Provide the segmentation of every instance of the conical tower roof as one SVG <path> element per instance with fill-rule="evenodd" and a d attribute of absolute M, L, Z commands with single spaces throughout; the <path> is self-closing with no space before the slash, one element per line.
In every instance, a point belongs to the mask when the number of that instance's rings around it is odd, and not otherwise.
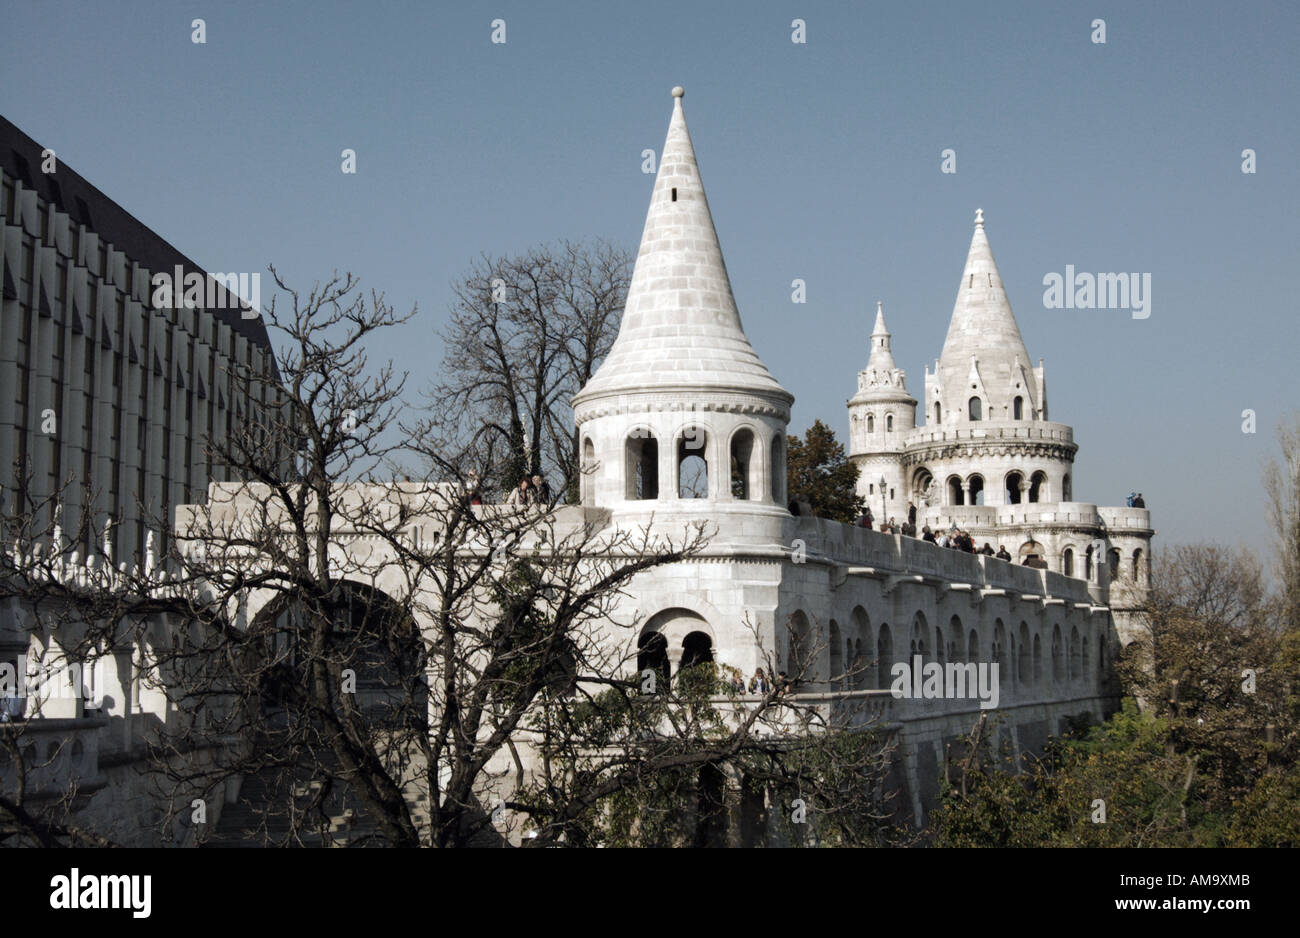
<path fill-rule="evenodd" d="M 791 403 L 794 397 L 774 379 L 744 334 L 702 182 L 682 107 L 683 89 L 673 88 L 674 108 L 661 158 L 618 336 L 602 366 L 574 399 L 575 404 L 599 396 L 637 390 L 706 389 L 749 392 Z"/>
<path fill-rule="evenodd" d="M 892 353 L 890 340 L 891 336 L 885 322 L 882 301 L 878 301 L 876 319 L 872 334 L 872 347 L 867 366 L 868 370 L 890 371 L 897 368 Z"/>
<path fill-rule="evenodd" d="M 970 391 L 972 368 L 976 369 L 983 386 L 1001 397 L 1006 383 L 1016 369 L 1029 367 L 1030 359 L 1014 316 L 984 228 L 983 209 L 977 210 L 974 230 L 949 327 L 939 362 L 939 371 L 948 405 L 955 412 L 964 412 L 966 399 Z"/>

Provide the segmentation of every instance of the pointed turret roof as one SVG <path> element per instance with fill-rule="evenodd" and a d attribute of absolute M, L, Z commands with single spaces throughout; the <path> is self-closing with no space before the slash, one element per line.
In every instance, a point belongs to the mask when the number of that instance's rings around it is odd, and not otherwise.
<path fill-rule="evenodd" d="M 891 371 L 897 367 L 892 355 L 891 342 L 891 335 L 886 325 L 883 310 L 883 302 L 878 300 L 876 319 L 872 334 L 872 347 L 867 366 L 867 370 Z"/>
<path fill-rule="evenodd" d="M 574 399 L 576 403 L 597 395 L 639 390 L 698 389 L 739 390 L 779 398 L 788 405 L 794 399 L 770 374 L 744 333 L 702 183 L 682 105 L 683 89 L 673 88 L 674 106 L 618 335 L 603 365 Z"/>
<path fill-rule="evenodd" d="M 1030 359 L 1016 321 L 986 234 L 983 213 L 981 208 L 976 213 L 974 230 L 938 368 L 947 407 L 955 413 L 966 413 L 966 399 L 971 395 L 972 371 L 977 371 L 984 389 L 998 398 L 991 403 L 1002 410 L 1007 402 L 1000 399 L 1010 393 L 1006 385 L 1012 381 L 1016 362 L 1027 363 Z"/>
<path fill-rule="evenodd" d="M 981 208 L 976 212 L 975 227 L 940 362 L 941 367 L 953 366 L 961 369 L 961 378 L 969 365 L 970 355 L 988 351 L 1006 353 L 1013 357 L 1018 353 L 1022 362 L 1030 360 L 1013 313 L 985 231 L 983 213 Z"/>

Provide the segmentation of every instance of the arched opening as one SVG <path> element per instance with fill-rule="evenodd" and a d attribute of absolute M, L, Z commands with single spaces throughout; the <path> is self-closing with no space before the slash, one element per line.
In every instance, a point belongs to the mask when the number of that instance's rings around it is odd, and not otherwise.
<path fill-rule="evenodd" d="M 773 437 L 770 455 L 770 488 L 772 499 L 779 505 L 783 505 L 785 501 L 785 489 L 786 475 L 783 454 L 783 437 L 779 434 Z"/>
<path fill-rule="evenodd" d="M 259 637 L 262 652 L 259 691 L 264 714 L 274 721 L 297 706 L 298 689 L 308 681 L 323 660 L 328 666 L 333 691 L 348 698 L 366 717 L 379 723 L 427 719 L 427 687 L 420 664 L 421 646 L 418 627 L 407 609 L 387 594 L 367 584 L 339 580 L 319 609 L 310 612 L 295 600 L 282 595 L 258 614 L 248 634 Z M 533 612 L 530 599 L 503 606 L 494 629 L 508 636 L 526 625 Z M 329 625 L 322 638 L 322 624 L 315 615 L 327 616 Z"/>
<path fill-rule="evenodd" d="M 931 473 L 922 466 L 914 472 L 912 479 L 912 501 L 918 505 L 929 505 L 933 480 Z"/>
<path fill-rule="evenodd" d="M 706 499 L 709 495 L 709 469 L 706 457 L 707 447 L 707 433 L 701 428 L 693 426 L 686 428 L 678 438 L 676 459 L 678 479 L 678 499 Z"/>
<path fill-rule="evenodd" d="M 1120 553 L 1118 549 L 1111 547 L 1107 553 L 1107 561 L 1109 577 L 1110 581 L 1118 581 L 1120 574 Z"/>
<path fill-rule="evenodd" d="M 874 433 L 874 417 L 872 414 L 868 414 L 867 419 L 867 433 Z"/>
<path fill-rule="evenodd" d="M 1069 578 L 1074 576 L 1074 549 L 1068 547 L 1063 551 L 1062 560 L 1062 573 Z"/>
<path fill-rule="evenodd" d="M 1085 551 L 1085 578 L 1091 582 L 1093 578 L 1093 547 L 1089 546 Z"/>
<path fill-rule="evenodd" d="M 938 622 L 934 628 L 933 638 L 934 660 L 942 665 L 946 663 L 948 659 L 948 653 L 947 643 L 944 636 L 942 627 Z"/>
<path fill-rule="evenodd" d="M 1134 550 L 1132 557 L 1132 580 L 1135 585 L 1139 585 L 1143 582 L 1142 571 L 1143 550 L 1140 548 Z"/>
<path fill-rule="evenodd" d="M 1063 476 L 1062 483 L 1062 491 L 1061 500 L 1066 502 L 1072 501 L 1072 482 L 1071 475 L 1067 473 Z"/>
<path fill-rule="evenodd" d="M 1014 679 L 1008 669 L 1007 650 L 1007 638 L 1003 621 L 997 617 L 995 624 L 991 649 L 991 656 L 993 663 L 997 665 L 998 679 L 1010 682 Z"/>
<path fill-rule="evenodd" d="M 1077 627 L 1072 627 L 1069 640 L 1069 679 L 1073 682 L 1082 678 L 1083 664 L 1083 653 L 1080 635 Z"/>
<path fill-rule="evenodd" d="M 941 416 L 942 410 L 941 403 L 936 401 L 934 405 L 934 421 L 936 425 L 941 424 L 942 421 Z"/>
<path fill-rule="evenodd" d="M 912 663 L 910 659 L 919 655 L 924 663 L 926 655 L 926 636 L 928 627 L 924 614 L 918 611 L 914 617 L 911 636 L 909 643 L 909 659 L 907 663 L 910 667 Z"/>
<path fill-rule="evenodd" d="M 590 506 L 594 504 L 594 498 L 596 462 L 594 446 L 591 438 L 584 438 L 582 450 L 581 499 L 583 504 Z"/>
<path fill-rule="evenodd" d="M 1013 399 L 1012 414 L 1013 419 L 1017 421 L 1023 419 L 1023 398 L 1018 396 Z"/>
<path fill-rule="evenodd" d="M 1091 677 L 1091 659 L 1089 651 L 1089 638 L 1085 633 L 1081 639 L 1080 657 L 1081 675 L 1085 680 Z"/>
<path fill-rule="evenodd" d="M 863 607 L 856 605 L 851 615 L 854 638 L 854 655 L 848 662 L 853 670 L 851 684 L 854 689 L 864 689 L 870 686 L 871 676 L 868 672 L 869 662 L 873 640 L 869 619 Z"/>
<path fill-rule="evenodd" d="M 1021 473 L 1017 472 L 1012 472 L 1007 475 L 1005 480 L 1006 504 L 1021 504 L 1022 492 L 1023 477 Z"/>
<path fill-rule="evenodd" d="M 1042 678 L 1042 656 L 1040 635 L 1034 634 L 1032 644 L 1033 650 L 1032 654 L 1033 662 L 1032 666 L 1033 682 L 1034 686 L 1041 686 Z"/>
<path fill-rule="evenodd" d="M 839 690 L 846 685 L 843 652 L 843 647 L 841 643 L 841 632 L 837 621 L 831 618 L 829 626 L 829 654 L 830 658 L 829 679 L 834 690 Z"/>
<path fill-rule="evenodd" d="M 968 416 L 971 421 L 978 421 L 982 419 L 982 400 L 977 396 L 972 396 L 968 402 Z"/>
<path fill-rule="evenodd" d="M 1021 684 L 1032 685 L 1033 677 L 1031 658 L 1031 640 L 1026 622 L 1021 621 L 1019 628 L 1017 667 L 1017 675 Z"/>
<path fill-rule="evenodd" d="M 893 662 L 892 639 L 892 633 L 887 623 L 882 623 L 877 637 L 877 680 L 876 687 L 880 689 L 888 688 L 892 681 L 891 671 Z"/>
<path fill-rule="evenodd" d="M 704 632 L 692 631 L 685 636 L 682 643 L 683 651 L 681 665 L 683 669 L 702 664 L 714 662 L 714 658 L 711 637 Z"/>
<path fill-rule="evenodd" d="M 625 497 L 629 500 L 651 500 L 659 498 L 658 471 L 658 441 L 649 430 L 641 429 L 632 431 L 625 442 L 626 464 L 625 476 L 626 480 Z"/>
<path fill-rule="evenodd" d="M 789 630 L 785 670 L 788 678 L 795 683 L 816 680 L 811 644 L 811 629 L 807 615 L 800 610 L 791 615 L 788 626 Z"/>
<path fill-rule="evenodd" d="M 981 475 L 975 474 L 970 477 L 969 482 L 969 500 L 972 505 L 980 506 L 985 504 L 984 495 L 984 480 Z"/>
<path fill-rule="evenodd" d="M 1034 503 L 1050 500 L 1047 485 L 1047 477 L 1041 470 L 1033 474 L 1030 481 L 1029 502 Z"/>
<path fill-rule="evenodd" d="M 979 663 L 979 642 L 977 633 L 973 628 L 968 632 L 965 662 L 971 663 Z"/>
<path fill-rule="evenodd" d="M 966 638 L 961 620 L 957 615 L 951 616 L 948 643 L 948 659 L 953 662 L 960 662 L 967 660 L 963 656 L 966 650 Z"/>
<path fill-rule="evenodd" d="M 646 671 L 656 672 L 665 683 L 670 678 L 670 670 L 667 641 L 663 634 L 656 631 L 651 632 L 643 632 L 638 641 L 637 669 L 639 675 L 643 675 Z"/>
<path fill-rule="evenodd" d="M 1052 677 L 1055 684 L 1059 684 L 1066 679 L 1063 640 L 1059 624 L 1053 627 L 1051 650 L 1052 660 Z"/>
<path fill-rule="evenodd" d="M 886 417 L 886 432 L 892 432 L 894 428 L 894 419 L 892 414 L 888 414 Z"/>
<path fill-rule="evenodd" d="M 948 500 L 948 505 L 953 506 L 960 506 L 964 505 L 964 493 L 960 478 L 954 475 L 950 477 L 947 482 Z"/>
<path fill-rule="evenodd" d="M 751 480 L 752 467 L 756 444 L 755 436 L 750 429 L 744 428 L 733 434 L 730 450 L 730 469 L 731 473 L 730 490 L 732 497 L 739 500 L 747 500 L 755 490 Z"/>

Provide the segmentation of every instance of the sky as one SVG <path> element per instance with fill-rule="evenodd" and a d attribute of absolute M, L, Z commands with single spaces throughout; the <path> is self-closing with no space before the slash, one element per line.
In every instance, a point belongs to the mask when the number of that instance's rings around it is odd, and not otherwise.
<path fill-rule="evenodd" d="M 1031 357 L 1045 360 L 1050 418 L 1076 428 L 1075 499 L 1112 506 L 1142 490 L 1161 544 L 1208 541 L 1272 552 L 1260 469 L 1277 451 L 1275 426 L 1300 408 L 1296 279 L 1300 272 L 1300 3 L 1113 3 L 537 2 L 443 3 L 70 3 L 9 0 L 0 32 L 0 112 L 201 266 L 216 271 L 264 271 L 269 263 L 302 287 L 347 270 L 416 318 L 370 347 L 372 362 L 392 359 L 416 390 L 433 380 L 454 282 L 482 254 L 517 254 L 546 241 L 606 239 L 636 249 L 654 178 L 642 173 L 642 150 L 661 150 L 678 84 L 745 330 L 769 369 L 795 396 L 792 433 L 820 418 L 847 437 L 846 402 L 866 361 L 877 299 L 884 301 L 895 357 L 916 397 L 941 350 L 978 207 Z M 1150 315 L 1136 320 L 1128 310 L 1046 308 L 1044 277 L 1075 271 L 1150 273 Z M 357 173 L 341 172 L 342 150 L 355 149 Z M 806 282 L 806 304 L 791 303 L 794 279 Z M 203 17 L 206 43 L 193 43 L 193 18 Z M 954 150 L 956 173 L 942 173 L 943 151 Z M 1244 149 L 1255 151 L 1255 173 L 1242 172 Z M 505 43 L 491 42 L 496 19 L 505 20 Z M 1256 433 L 1242 432 L 1245 410 L 1255 412 Z M 803 20 L 805 43 L 792 42 L 793 20 Z"/>

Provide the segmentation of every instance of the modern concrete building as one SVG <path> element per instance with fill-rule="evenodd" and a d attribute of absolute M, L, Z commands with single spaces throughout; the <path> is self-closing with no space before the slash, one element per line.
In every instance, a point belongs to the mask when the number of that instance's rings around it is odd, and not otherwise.
<path fill-rule="evenodd" d="M 0 116 L 0 497 L 4 515 L 31 521 L 25 538 L 38 542 L 58 574 L 75 581 L 90 572 L 144 565 L 149 531 L 161 556 L 177 505 L 203 500 L 211 483 L 237 476 L 204 443 L 244 433 L 251 424 L 271 429 L 278 425 L 271 383 L 278 371 L 261 314 L 227 289 L 239 281 L 206 272 L 7 120 Z M 37 611 L 16 598 L 0 599 L 0 663 L 28 677 L 29 696 L 2 704 L 17 721 L 1 726 L 29 755 L 28 797 L 33 805 L 75 789 L 93 828 L 128 843 L 154 843 L 161 837 L 138 772 L 151 730 L 173 718 L 176 708 L 164 689 L 141 679 L 139 664 L 147 650 L 129 638 L 82 661 L 72 659 L 77 629 L 49 605 Z M 0 785 L 13 783 L 12 765 L 0 758 Z M 170 297 L 157 286 L 172 280 L 179 287 Z M 293 462 L 286 446 L 282 464 L 289 473 Z M 52 693 L 73 681 L 77 693 Z M 5 553 L 23 547 L 7 540 Z"/>

